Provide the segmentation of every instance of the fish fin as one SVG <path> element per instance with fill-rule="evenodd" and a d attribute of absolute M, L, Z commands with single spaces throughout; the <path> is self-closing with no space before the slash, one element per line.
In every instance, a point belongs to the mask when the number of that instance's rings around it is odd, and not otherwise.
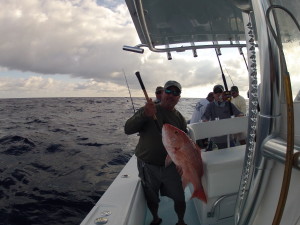
<path fill-rule="evenodd" d="M 172 162 L 172 160 L 170 156 L 168 154 L 165 160 L 165 167 L 168 167 Z"/>
<path fill-rule="evenodd" d="M 204 188 L 202 188 L 198 190 L 193 192 L 192 196 L 191 197 L 191 198 L 195 198 L 194 197 L 199 199 L 206 203 L 207 203 L 207 198 L 205 193 L 203 189 Z"/>

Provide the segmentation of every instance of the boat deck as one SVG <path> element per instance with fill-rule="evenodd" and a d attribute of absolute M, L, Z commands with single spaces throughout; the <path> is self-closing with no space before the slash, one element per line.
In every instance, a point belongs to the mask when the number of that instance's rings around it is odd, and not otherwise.
<path fill-rule="evenodd" d="M 173 200 L 167 197 L 161 197 L 161 201 L 159 207 L 159 215 L 162 219 L 164 221 L 160 224 L 163 225 L 174 225 L 178 222 L 176 213 L 175 213 L 173 205 Z M 187 207 L 185 215 L 185 223 L 189 225 L 200 225 L 194 205 L 193 201 L 189 199 L 191 195 L 189 188 L 185 188 L 185 195 L 186 199 Z M 147 211 L 144 225 L 148 225 L 150 224 L 152 220 L 152 216 L 149 210 L 147 208 Z"/>

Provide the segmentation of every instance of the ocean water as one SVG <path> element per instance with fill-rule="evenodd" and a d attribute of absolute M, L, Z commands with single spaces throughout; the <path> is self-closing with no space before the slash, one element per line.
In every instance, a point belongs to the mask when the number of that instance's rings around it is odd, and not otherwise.
<path fill-rule="evenodd" d="M 0 99 L 0 225 L 73 225 L 81 222 L 99 199 L 132 155 L 138 139 L 136 135 L 124 135 L 124 122 L 133 114 L 133 110 L 130 98 L 35 98 L 33 99 Z M 176 108 L 189 120 L 196 104 L 199 99 L 181 99 Z M 146 101 L 142 98 L 132 98 L 136 109 L 142 106 Z"/>

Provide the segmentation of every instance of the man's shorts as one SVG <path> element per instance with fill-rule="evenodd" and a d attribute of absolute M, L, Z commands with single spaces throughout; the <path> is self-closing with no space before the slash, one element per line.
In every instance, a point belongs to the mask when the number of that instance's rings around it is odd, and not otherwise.
<path fill-rule="evenodd" d="M 163 166 L 159 166 L 146 163 L 139 159 L 137 159 L 137 164 L 139 172 L 139 176 L 141 179 L 145 194 L 148 201 L 159 202 L 159 191 L 162 196 L 166 196 L 176 201 L 185 201 L 184 191 L 182 185 L 181 177 L 177 171 L 175 164 L 173 163 L 167 167 Z"/>

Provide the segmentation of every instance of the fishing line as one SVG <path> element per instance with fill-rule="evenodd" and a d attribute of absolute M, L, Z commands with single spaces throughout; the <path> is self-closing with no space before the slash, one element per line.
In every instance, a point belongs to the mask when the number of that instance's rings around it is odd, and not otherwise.
<path fill-rule="evenodd" d="M 133 109 L 134 114 L 135 113 L 135 109 L 133 101 L 130 90 L 127 80 L 126 75 L 124 69 L 122 69 L 125 79 L 128 89 L 131 101 Z"/>
<path fill-rule="evenodd" d="M 234 86 L 234 83 L 226 67 L 225 68 L 225 69 L 231 81 L 233 86 Z"/>

